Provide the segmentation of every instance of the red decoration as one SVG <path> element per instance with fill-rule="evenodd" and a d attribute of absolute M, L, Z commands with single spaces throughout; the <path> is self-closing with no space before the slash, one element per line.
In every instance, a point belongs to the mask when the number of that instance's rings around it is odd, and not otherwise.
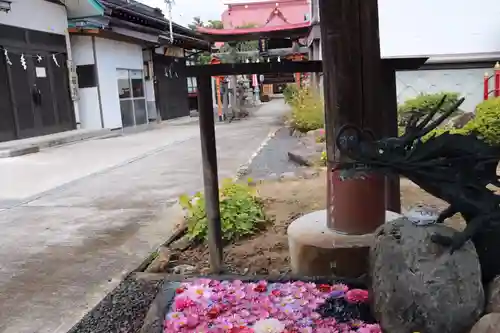
<path fill-rule="evenodd" d="M 175 290 L 176 294 L 180 294 L 184 292 L 185 290 L 185 289 L 181 287 L 182 288 L 178 288 Z"/>
<path fill-rule="evenodd" d="M 499 97 L 500 95 L 500 64 L 497 62 L 494 68 L 494 78 L 495 76 L 494 83 L 494 95 L 495 97 Z"/>
<path fill-rule="evenodd" d="M 272 289 L 271 294 L 276 297 L 280 297 L 281 295 L 281 294 L 280 290 L 275 290 L 277 289 L 273 290 Z"/>
<path fill-rule="evenodd" d="M 215 306 L 213 306 L 208 310 L 207 315 L 209 318 L 213 319 L 217 318 L 220 314 L 221 312 L 219 307 Z"/>
<path fill-rule="evenodd" d="M 327 284 L 321 284 L 320 286 L 319 284 L 318 290 L 324 293 L 331 292 L 332 290 L 332 286 L 331 286 Z"/>
<path fill-rule="evenodd" d="M 266 292 L 267 290 L 267 286 L 263 284 L 258 284 L 254 289 L 254 291 L 261 292 Z"/>
<path fill-rule="evenodd" d="M 489 77 L 488 73 L 485 73 L 484 77 L 483 86 L 484 84 L 483 98 L 484 100 L 488 100 L 489 98 Z"/>

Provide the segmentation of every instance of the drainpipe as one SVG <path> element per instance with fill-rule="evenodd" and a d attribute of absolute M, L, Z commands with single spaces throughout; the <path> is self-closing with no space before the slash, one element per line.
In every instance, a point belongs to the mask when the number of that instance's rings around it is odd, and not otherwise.
<path fill-rule="evenodd" d="M 152 47 L 151 50 L 151 62 L 152 70 L 153 74 L 151 79 L 153 80 L 153 87 L 155 100 L 156 114 L 156 123 L 159 124 L 162 122 L 161 113 L 160 98 L 160 94 L 157 77 L 156 74 L 154 61 L 155 51 L 156 47 Z"/>
<path fill-rule="evenodd" d="M 101 128 L 104 129 L 104 120 L 102 102 L 101 89 L 99 77 L 98 62 L 96 49 L 95 36 L 92 36 L 92 49 L 93 53 L 96 76 L 97 85 L 97 89 L 99 105 L 100 116 Z"/>
<path fill-rule="evenodd" d="M 65 32 L 65 37 L 67 53 L 68 73 L 67 73 L 69 81 L 69 88 L 71 88 L 73 83 L 73 76 L 77 74 L 74 71 L 75 66 L 73 62 L 72 55 L 71 41 L 67 28 Z M 71 91 L 71 95 L 74 111 L 74 117 L 75 121 L 76 129 L 81 129 L 81 124 L 79 111 L 78 96 L 78 86 L 72 88 L 76 91 L 75 95 Z"/>

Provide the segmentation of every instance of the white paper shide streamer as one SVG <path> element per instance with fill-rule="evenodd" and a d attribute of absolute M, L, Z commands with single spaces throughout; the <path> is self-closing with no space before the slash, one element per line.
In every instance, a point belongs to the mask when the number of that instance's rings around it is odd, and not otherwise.
<path fill-rule="evenodd" d="M 6 61 L 6 63 L 10 66 L 12 66 L 12 63 L 9 57 L 7 49 L 4 49 L 4 53 Z"/>
<path fill-rule="evenodd" d="M 57 67 L 61 67 L 60 66 L 56 58 L 56 54 L 54 54 L 53 53 L 52 58 L 54 62 Z"/>
<path fill-rule="evenodd" d="M 21 64 L 21 65 L 25 71 L 27 68 L 26 60 L 24 54 L 21 54 L 20 60 Z"/>

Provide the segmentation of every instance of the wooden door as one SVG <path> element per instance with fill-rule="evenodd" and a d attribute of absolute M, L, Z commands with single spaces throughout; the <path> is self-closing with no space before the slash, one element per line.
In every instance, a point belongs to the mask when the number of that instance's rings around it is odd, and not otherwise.
<path fill-rule="evenodd" d="M 27 68 L 25 70 L 21 64 L 21 54 L 17 53 L 11 53 L 10 57 L 12 65 L 7 68 L 8 69 L 12 95 L 13 107 L 16 117 L 16 125 L 18 134 L 18 138 L 24 138 L 38 135 L 37 126 L 38 121 L 35 119 L 33 95 L 33 69 L 28 70 L 29 66 L 33 66 L 31 59 L 25 59 Z"/>
<path fill-rule="evenodd" d="M 185 73 L 185 59 L 165 56 L 154 54 L 154 76 L 155 74 L 157 89 L 156 87 L 157 94 L 155 97 L 158 101 L 158 103 L 162 120 L 172 119 L 185 116 L 189 116 L 189 110 L 187 80 Z"/>
<path fill-rule="evenodd" d="M 70 130 L 75 128 L 73 105 L 70 97 L 68 71 L 66 65 L 66 56 L 58 53 L 57 65 L 49 53 L 41 53 L 41 59 L 30 57 L 25 57 L 26 69 L 21 65 L 21 55 L 17 53 L 11 55 L 13 65 L 8 67 L 8 77 L 10 81 L 14 116 L 16 123 L 18 138 L 24 138 L 49 134 Z"/>
<path fill-rule="evenodd" d="M 49 61 L 47 57 L 43 57 L 39 60 L 30 59 L 30 64 L 29 69 L 32 73 L 33 80 L 32 89 L 32 96 L 34 108 L 35 125 L 38 130 L 38 134 L 48 134 L 58 131 L 56 130 L 58 119 L 56 118 L 54 98 L 56 97 L 52 95 L 51 82 L 49 75 L 50 70 L 49 67 Z"/>
<path fill-rule="evenodd" d="M 11 99 L 10 87 L 7 69 L 8 65 L 4 56 L 0 56 L 0 142 L 12 140 L 16 138 L 16 130 L 14 116 Z"/>

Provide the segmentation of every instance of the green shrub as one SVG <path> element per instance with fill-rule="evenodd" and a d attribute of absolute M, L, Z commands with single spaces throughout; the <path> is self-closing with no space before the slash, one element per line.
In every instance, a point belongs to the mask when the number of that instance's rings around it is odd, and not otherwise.
<path fill-rule="evenodd" d="M 474 133 L 485 140 L 487 143 L 498 145 L 500 144 L 500 98 L 493 98 L 495 99 L 490 99 L 479 104 L 476 108 L 475 117 L 461 129 L 445 128 L 438 128 L 431 132 L 427 137 L 432 134 L 439 135 L 447 131 L 453 134 L 460 134 L 465 135 L 470 133 Z"/>
<path fill-rule="evenodd" d="M 463 130 L 467 132 L 475 132 L 486 141 L 491 144 L 500 144 L 500 98 L 492 98 L 477 105 L 474 119 L 472 120 L 464 126 Z"/>
<path fill-rule="evenodd" d="M 291 104 L 292 110 L 290 122 L 291 126 L 297 131 L 305 133 L 312 130 L 323 128 L 325 124 L 324 113 L 324 107 L 322 99 L 320 95 L 306 88 L 300 88 L 294 96 L 290 104 Z"/>
<path fill-rule="evenodd" d="M 321 159 L 320 161 L 322 166 L 326 166 L 327 164 L 327 152 L 325 151 L 323 151 L 321 155 Z"/>
<path fill-rule="evenodd" d="M 297 94 L 298 90 L 298 88 L 296 84 L 290 84 L 286 86 L 286 87 L 283 91 L 283 92 L 285 103 L 290 104 L 292 104 L 296 94 Z"/>
<path fill-rule="evenodd" d="M 231 180 L 225 180 L 220 189 L 220 207 L 223 239 L 227 241 L 234 241 L 243 237 L 252 235 L 257 231 L 262 223 L 266 221 L 261 200 L 256 195 L 255 189 L 247 184 L 236 183 Z M 187 212 L 186 220 L 188 227 L 188 234 L 190 238 L 199 241 L 207 240 L 208 234 L 208 229 L 207 218 L 205 208 L 205 199 L 203 194 L 199 192 L 192 197 L 186 195 L 180 196 L 180 204 Z"/>
<path fill-rule="evenodd" d="M 453 104 L 457 102 L 460 97 L 459 93 L 451 92 L 440 92 L 442 93 L 428 94 L 421 94 L 414 98 L 406 100 L 405 102 L 398 107 L 398 113 L 405 113 L 417 110 L 430 110 L 437 106 L 445 94 L 447 97 L 442 109 L 445 109 Z"/>
<path fill-rule="evenodd" d="M 428 94 L 421 94 L 414 98 L 406 100 L 404 103 L 398 106 L 398 119 L 400 125 L 405 125 L 409 118 L 412 112 L 417 111 L 429 111 L 436 107 L 442 99 L 445 94 L 447 96 L 446 100 L 442 107 L 443 110 L 457 102 L 460 96 L 458 93 L 452 92 L 440 92 L 442 93 Z"/>
<path fill-rule="evenodd" d="M 432 131 L 425 136 L 423 137 L 423 141 L 427 141 L 430 137 L 434 136 L 438 136 L 444 133 L 456 134 L 463 135 L 470 133 L 470 130 L 463 128 L 459 129 L 447 127 L 442 127 L 444 128 L 437 128 Z"/>

